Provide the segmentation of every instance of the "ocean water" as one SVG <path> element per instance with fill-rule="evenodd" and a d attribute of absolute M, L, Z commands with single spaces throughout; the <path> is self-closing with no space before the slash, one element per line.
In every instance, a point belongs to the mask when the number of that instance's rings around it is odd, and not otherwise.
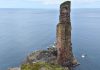
<path fill-rule="evenodd" d="M 0 9 L 0 70 L 7 70 L 7 68 L 11 67 L 15 67 L 20 65 L 24 60 L 26 56 L 34 50 L 45 49 L 52 44 L 56 39 L 56 26 L 59 21 L 58 22 L 59 16 L 59 10 L 47 10 L 39 9 L 41 10 L 33 9 Z M 75 56 L 81 65 L 73 69 L 75 70 L 99 70 L 100 68 L 100 59 L 99 61 L 100 55 L 100 23 L 100 9 L 72 9 L 71 13 L 72 31 L 72 36 L 73 52 Z M 85 54 L 85 58 L 80 57 Z"/>

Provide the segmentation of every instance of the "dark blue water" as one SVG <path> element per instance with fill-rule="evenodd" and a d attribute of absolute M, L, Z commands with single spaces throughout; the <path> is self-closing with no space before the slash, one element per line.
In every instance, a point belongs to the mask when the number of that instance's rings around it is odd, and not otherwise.
<path fill-rule="evenodd" d="M 99 61 L 100 57 L 100 36 L 99 38 L 100 34 L 100 9 L 75 9 L 77 10 L 72 10 L 72 26 L 73 28 L 72 33 L 72 37 L 73 49 L 74 53 L 76 56 L 81 65 L 74 70 L 100 70 L 100 59 Z M 85 58 L 81 58 L 81 55 L 84 54 L 87 56 Z"/>
<path fill-rule="evenodd" d="M 56 33 L 56 24 L 58 23 L 59 11 L 57 10 L 43 10 L 25 9 L 0 9 L 0 70 L 5 70 L 9 67 L 13 67 L 18 66 L 22 63 L 24 59 L 28 54 L 34 50 L 43 49 L 47 48 L 50 45 L 55 41 Z M 99 62 L 100 54 L 100 36 L 99 38 L 100 34 L 100 9 L 73 9 L 71 14 L 72 18 L 71 20 L 72 22 L 72 35 L 73 51 L 76 57 L 80 63 L 81 65 L 75 68 L 75 70 L 99 70 L 100 68 L 100 60 Z M 84 58 L 81 58 L 82 53 L 88 55 Z"/>

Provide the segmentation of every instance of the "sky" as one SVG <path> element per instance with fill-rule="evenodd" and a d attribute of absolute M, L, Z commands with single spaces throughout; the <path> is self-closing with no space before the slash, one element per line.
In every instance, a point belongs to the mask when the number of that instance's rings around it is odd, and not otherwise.
<path fill-rule="evenodd" d="M 67 1 L 65 0 L 0 0 L 0 8 L 48 8 L 46 9 L 55 8 L 59 8 L 60 3 L 62 3 L 62 1 Z M 100 8 L 100 0 L 71 0 L 72 4 L 71 3 L 72 8 Z"/>

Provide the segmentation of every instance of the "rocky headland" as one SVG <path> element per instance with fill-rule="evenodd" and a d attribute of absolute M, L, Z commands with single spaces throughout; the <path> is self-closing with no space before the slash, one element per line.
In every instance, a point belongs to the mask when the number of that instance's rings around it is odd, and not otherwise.
<path fill-rule="evenodd" d="M 12 68 L 7 69 L 9 70 L 71 70 L 74 66 L 75 65 L 71 66 L 62 66 L 58 64 L 57 59 L 57 51 L 56 47 L 51 47 L 47 48 L 47 50 L 42 50 L 34 51 L 30 54 L 29 54 L 22 64 L 21 63 L 20 67 Z M 74 59 L 73 64 L 76 64 L 78 62 L 75 60 Z"/>
<path fill-rule="evenodd" d="M 78 66 L 78 63 L 73 54 L 72 49 L 71 36 L 71 32 L 72 28 L 71 27 L 70 14 L 71 8 L 70 8 L 71 6 L 71 2 L 70 1 L 66 1 L 60 5 L 60 11 L 59 22 L 57 26 L 56 38 L 56 42 L 53 46 L 52 48 L 52 46 L 48 48 L 46 49 L 48 50 L 42 50 L 34 51 L 30 54 L 29 54 L 24 62 L 24 63 L 21 64 L 20 67 L 14 68 L 9 68 L 9 70 L 72 70 L 72 68 L 76 66 L 77 64 Z"/>

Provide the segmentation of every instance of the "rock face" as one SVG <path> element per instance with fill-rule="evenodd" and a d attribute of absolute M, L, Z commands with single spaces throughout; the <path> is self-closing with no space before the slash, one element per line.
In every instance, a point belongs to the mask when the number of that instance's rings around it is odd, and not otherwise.
<path fill-rule="evenodd" d="M 41 50 L 34 52 L 27 56 L 27 58 L 25 62 L 26 63 L 31 63 L 29 64 L 33 63 L 40 62 L 45 62 L 53 64 L 54 64 L 58 61 L 56 61 L 57 57 L 57 52 L 56 48 L 50 47 L 52 48 L 48 48 L 47 50 Z"/>
<path fill-rule="evenodd" d="M 59 24 L 57 26 L 56 40 L 57 44 L 56 46 L 57 50 L 57 60 L 60 65 L 67 66 L 65 65 L 69 66 L 68 65 L 70 66 L 71 65 L 73 61 L 73 56 L 72 49 L 71 45 L 72 47 L 71 38 L 71 29 L 70 14 L 70 10 L 71 12 L 70 8 L 71 2 L 69 1 L 67 1 L 63 3 L 60 5 L 60 9 Z"/>

